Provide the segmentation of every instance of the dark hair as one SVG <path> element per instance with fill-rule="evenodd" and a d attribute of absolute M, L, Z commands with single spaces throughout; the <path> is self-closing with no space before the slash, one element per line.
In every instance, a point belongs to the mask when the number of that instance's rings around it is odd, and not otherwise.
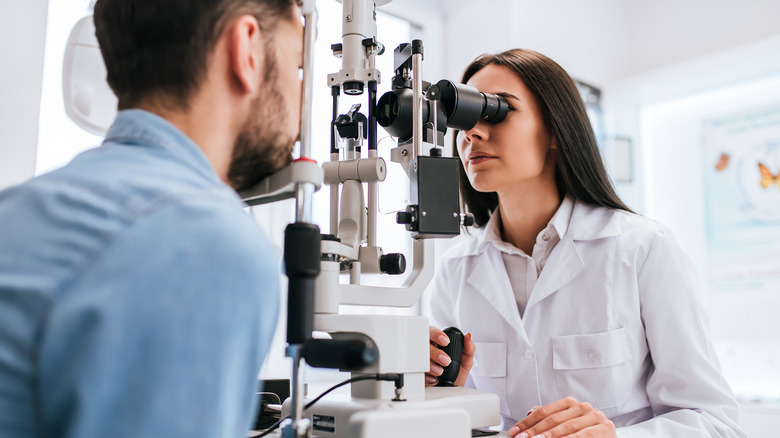
<path fill-rule="evenodd" d="M 562 67 L 542 54 L 527 49 L 515 49 L 496 54 L 479 55 L 464 71 L 461 82 L 466 83 L 475 74 L 487 65 L 497 65 L 507 68 L 516 75 L 535 96 L 539 105 L 543 120 L 557 144 L 556 165 L 556 181 L 561 197 L 566 195 L 586 203 L 631 211 L 618 197 L 607 175 L 585 107 L 575 83 Z M 460 170 L 461 180 L 460 184 L 462 201 L 469 212 L 474 213 L 476 225 L 481 226 L 489 221 L 490 214 L 498 204 L 498 197 L 495 192 L 485 193 L 476 191 L 471 185 L 462 165 Z M 453 143 L 453 155 L 458 156 L 456 139 Z"/>
<path fill-rule="evenodd" d="M 246 14 L 256 17 L 263 33 L 272 33 L 279 18 L 291 18 L 296 0 L 98 0 L 95 5 L 94 18 L 96 34 L 107 70 L 108 83 L 118 98 L 120 110 L 138 105 L 141 100 L 151 98 L 158 99 L 157 103 L 177 108 L 186 108 L 203 77 L 214 46 L 230 20 Z"/>

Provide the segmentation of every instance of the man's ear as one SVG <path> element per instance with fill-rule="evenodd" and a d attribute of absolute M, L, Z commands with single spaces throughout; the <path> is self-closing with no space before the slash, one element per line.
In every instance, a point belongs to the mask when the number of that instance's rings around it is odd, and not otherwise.
<path fill-rule="evenodd" d="M 256 94 L 263 76 L 264 60 L 265 55 L 263 40 L 257 20 L 249 15 L 244 15 L 233 21 L 225 31 L 228 39 L 228 50 L 229 68 L 239 92 L 252 95 Z"/>

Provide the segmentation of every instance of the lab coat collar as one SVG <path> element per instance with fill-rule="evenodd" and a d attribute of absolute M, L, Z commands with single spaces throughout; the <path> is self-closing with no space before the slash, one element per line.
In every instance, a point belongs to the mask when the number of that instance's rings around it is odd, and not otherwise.
<path fill-rule="evenodd" d="M 567 231 L 571 220 L 574 207 L 574 200 L 567 195 L 550 221 L 551 224 L 554 228 L 560 238 L 564 237 Z"/>
<path fill-rule="evenodd" d="M 554 249 L 534 288 L 526 308 L 525 315 L 530 315 L 529 311 L 534 305 L 555 292 L 572 280 L 584 269 L 585 264 L 578 247 L 587 241 L 619 235 L 621 230 L 616 212 L 612 209 L 589 205 L 575 200 L 571 216 L 571 220 L 565 234 Z M 515 327 L 521 329 L 522 325 L 513 294 L 507 292 L 511 287 L 499 251 L 492 245 L 486 244 L 485 227 L 479 230 L 471 246 L 464 252 L 464 256 L 483 255 L 475 258 L 474 265 L 467 279 L 468 283 L 488 300 L 503 318 Z"/>
<path fill-rule="evenodd" d="M 620 235 L 622 232 L 619 221 L 618 211 L 610 208 L 586 204 L 579 201 L 575 201 L 567 236 L 572 240 L 577 241 L 585 241 Z"/>
<path fill-rule="evenodd" d="M 467 282 L 469 286 L 482 295 L 485 299 L 508 323 L 514 327 L 516 332 L 526 337 L 525 342 L 529 342 L 525 334 L 514 295 L 511 291 L 511 286 L 500 251 L 491 245 L 492 250 L 486 250 L 482 256 L 473 258 L 474 264 L 467 275 Z"/>
<path fill-rule="evenodd" d="M 562 242 L 567 240 L 582 241 L 593 240 L 622 234 L 615 210 L 608 208 L 586 204 L 578 200 L 573 200 L 571 207 L 564 201 L 553 219 L 553 224 L 561 237 Z M 497 229 L 498 213 L 492 214 L 487 224 L 474 232 L 474 238 L 471 244 L 462 255 L 471 256 L 482 254 L 491 243 L 489 231 Z M 571 212 L 560 212 L 564 208 L 571 208 Z M 571 217 L 568 221 L 563 220 Z"/>

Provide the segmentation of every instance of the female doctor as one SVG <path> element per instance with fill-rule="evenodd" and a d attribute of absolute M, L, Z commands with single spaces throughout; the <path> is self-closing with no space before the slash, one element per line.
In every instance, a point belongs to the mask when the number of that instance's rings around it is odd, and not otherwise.
<path fill-rule="evenodd" d="M 435 279 L 427 292 L 431 319 L 431 367 L 425 382 L 433 385 L 450 359 L 434 346 L 450 342 L 440 328 L 454 325 L 467 334 L 457 384 L 499 394 L 503 429 L 520 438 L 595 437 L 744 437 L 737 423 L 737 404 L 724 378 L 708 334 L 694 267 L 664 226 L 633 213 L 620 201 L 606 174 L 586 112 L 574 82 L 558 64 L 537 52 L 518 49 L 477 58 L 466 70 L 461 81 L 484 92 L 503 95 L 511 107 L 505 120 L 495 125 L 483 121 L 456 136 L 455 152 L 462 162 L 461 194 L 478 227 L 469 238 L 452 247 L 440 260 Z"/>

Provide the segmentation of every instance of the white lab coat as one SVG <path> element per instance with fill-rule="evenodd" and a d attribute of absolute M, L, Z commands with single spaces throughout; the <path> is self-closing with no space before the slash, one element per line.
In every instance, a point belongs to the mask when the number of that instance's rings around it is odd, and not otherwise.
<path fill-rule="evenodd" d="M 568 230 L 553 250 L 529 298 L 524 317 L 520 317 L 501 255 L 485 238 L 484 228 L 473 231 L 471 237 L 452 247 L 439 261 L 436 275 L 426 294 L 432 325 L 442 328 L 452 325 L 472 334 L 477 347 L 475 362 L 466 385 L 499 394 L 503 429 L 522 419 L 533 406 L 548 404 L 568 396 L 590 403 L 614 421 L 620 437 L 745 437 L 738 425 L 737 403 L 721 373 L 719 363 L 708 335 L 695 268 L 664 226 L 645 218 L 622 211 L 590 206 L 576 201 Z"/>

